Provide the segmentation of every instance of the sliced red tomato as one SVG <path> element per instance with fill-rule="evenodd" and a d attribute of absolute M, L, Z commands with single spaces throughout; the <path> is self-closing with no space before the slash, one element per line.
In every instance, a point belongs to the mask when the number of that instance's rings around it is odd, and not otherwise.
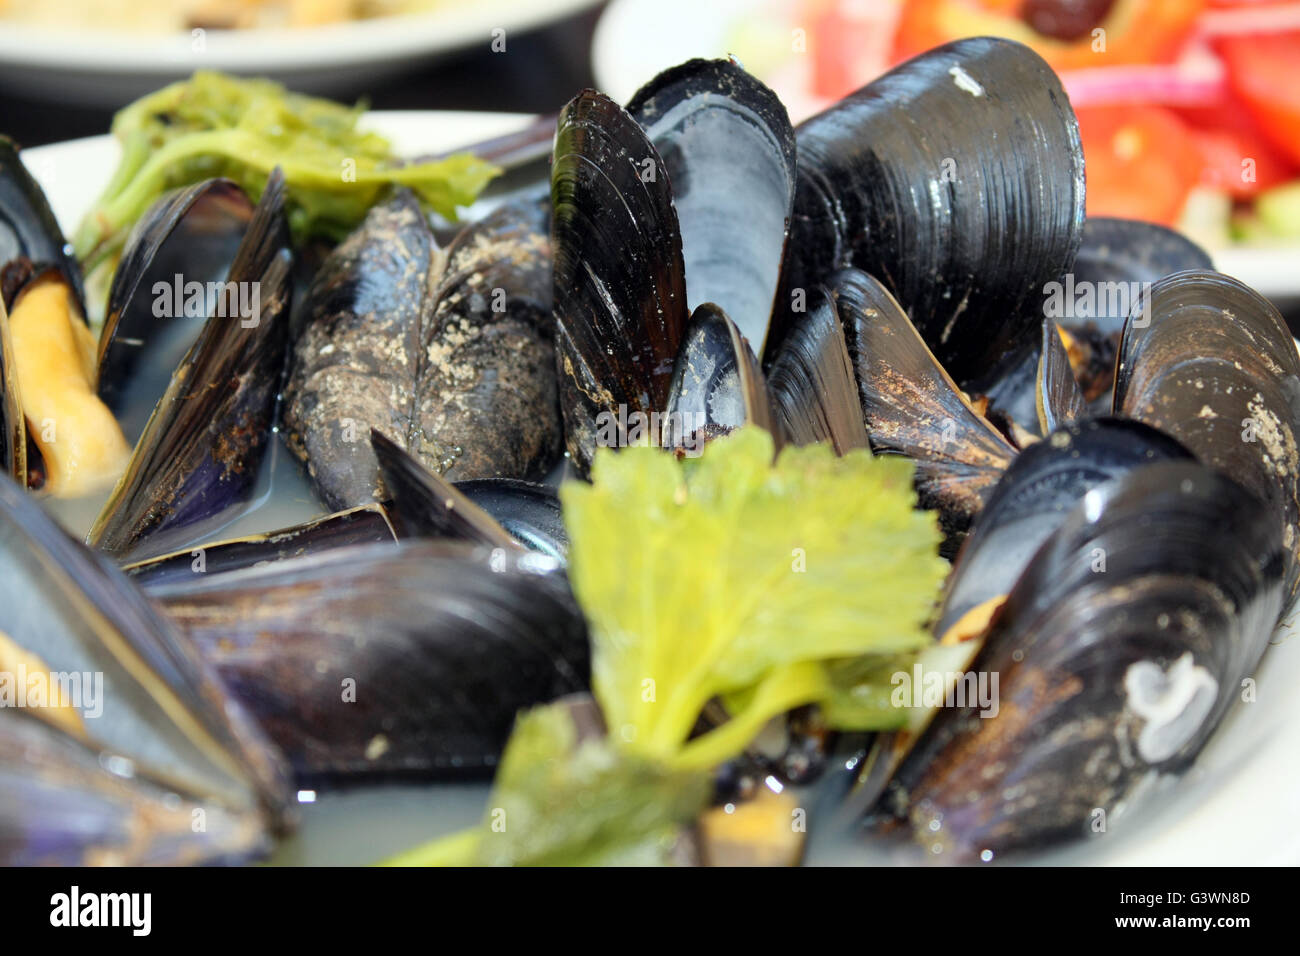
<path fill-rule="evenodd" d="M 1105 31 L 1103 45 L 1091 34 L 1079 40 L 1063 41 L 1040 34 L 1019 16 L 1024 1 L 1014 6 L 1002 0 L 905 0 L 895 37 L 894 60 L 909 59 L 933 47 L 963 37 L 985 35 L 1005 36 L 1031 46 L 1058 71 L 1127 64 L 1172 62 L 1192 30 L 1207 0 L 1116 0 L 1098 25 Z"/>
<path fill-rule="evenodd" d="M 1203 166 L 1201 150 L 1187 126 L 1170 110 L 1152 106 L 1083 107 L 1077 111 L 1082 136 L 1087 182 L 1087 214 L 1146 220 L 1167 225 L 1176 224 L 1191 190 L 1198 182 Z"/>
<path fill-rule="evenodd" d="M 1249 199 L 1261 191 L 1291 180 L 1300 170 L 1297 164 L 1273 145 L 1246 111 L 1235 99 L 1231 99 L 1198 108 L 1173 108 L 1174 112 L 1190 126 L 1204 158 L 1201 184 L 1228 192 L 1236 198 Z"/>
<path fill-rule="evenodd" d="M 1300 163 L 1300 84 L 1296 74 L 1300 67 L 1300 31 L 1265 35 L 1220 36 L 1214 43 L 1228 70 L 1229 84 L 1271 143 L 1295 163 Z"/>

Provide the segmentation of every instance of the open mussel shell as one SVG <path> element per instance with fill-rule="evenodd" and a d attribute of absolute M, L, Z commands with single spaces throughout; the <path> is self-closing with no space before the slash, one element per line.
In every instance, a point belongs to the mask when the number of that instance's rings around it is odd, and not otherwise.
<path fill-rule="evenodd" d="M 566 447 L 575 465 L 584 472 L 598 444 L 598 430 L 619 418 L 665 412 L 674 364 L 688 319 L 681 235 L 663 160 L 634 118 L 606 96 L 587 89 L 561 110 L 555 141 L 551 189 L 557 358 Z"/>
<path fill-rule="evenodd" d="M 767 378 L 774 418 L 784 437 L 796 446 L 828 441 L 839 455 L 869 445 L 854 369 L 834 301 L 824 289 L 819 287 L 810 292 L 806 310 L 797 314 L 773 360 Z"/>
<path fill-rule="evenodd" d="M 1087 403 L 1074 373 L 1060 330 L 1054 320 L 1049 318 L 1042 321 L 1041 342 L 1035 384 L 1035 407 L 1040 435 L 1047 436 L 1062 426 L 1084 418 L 1088 412 Z"/>
<path fill-rule="evenodd" d="M 378 465 L 369 442 L 369 429 L 377 429 L 447 480 L 496 477 L 541 479 L 561 456 L 561 431 L 551 330 L 551 262 L 546 210 L 541 203 L 512 203 L 463 228 L 444 253 L 440 250 L 416 196 L 402 189 L 371 209 L 363 223 L 324 261 L 302 305 L 303 325 L 295 340 L 283 414 L 289 448 L 304 462 L 318 494 L 329 508 L 343 509 L 375 500 L 381 495 Z"/>
<path fill-rule="evenodd" d="M 1003 358 L 1034 332 L 1045 285 L 1069 271 L 1080 242 L 1084 218 L 1084 165 L 1078 127 L 1059 79 L 1036 53 L 1013 41 L 984 37 L 950 43 L 902 64 L 797 128 L 798 183 L 784 285 L 789 293 L 814 286 L 839 267 L 856 266 L 877 277 L 894 294 L 942 365 L 962 387 L 973 387 L 993 373 Z M 768 336 L 778 345 L 784 328 Z"/>
<path fill-rule="evenodd" d="M 99 342 L 97 392 L 123 424 L 128 442 L 137 440 L 146 420 L 131 421 L 131 410 L 151 410 L 165 390 L 172 370 L 178 367 L 225 292 L 216 284 L 227 278 L 255 206 L 236 184 L 226 179 L 211 179 L 168 193 L 149 208 L 133 228 L 113 277 Z"/>
<path fill-rule="evenodd" d="M 302 524 L 274 531 L 208 542 L 156 557 L 123 565 L 122 569 L 142 586 L 159 586 L 187 581 L 198 575 L 236 570 L 354 545 L 397 541 L 396 533 L 383 506 L 376 503 L 327 515 Z"/>
<path fill-rule="evenodd" d="M 854 364 L 861 407 L 873 451 L 903 455 L 916 462 L 915 482 L 921 506 L 938 510 L 948 552 L 953 552 L 1017 450 L 975 409 L 932 354 L 905 313 L 883 285 L 859 270 L 847 268 L 829 278 L 829 288 L 844 330 L 849 356 Z"/>
<path fill-rule="evenodd" d="M 1281 608 L 1284 554 L 1277 522 L 1264 503 L 1230 479 L 1196 462 L 1154 464 L 1092 490 L 1034 555 L 993 622 L 969 675 L 985 678 L 993 693 L 987 702 L 958 697 L 940 711 L 892 780 L 874 821 L 887 829 L 908 829 L 933 860 L 956 862 L 999 860 L 1008 854 L 1115 831 L 1116 815 L 1131 803 L 1139 786 L 1154 774 L 1181 772 L 1192 762 L 1236 697 L 1264 651 Z"/>
<path fill-rule="evenodd" d="M 696 309 L 691 318 L 675 363 L 667 404 L 666 425 L 649 437 L 652 443 L 697 454 L 706 441 L 749 423 L 773 432 L 773 419 L 765 382 L 757 360 L 740 330 L 721 309 L 709 302 Z M 645 436 L 633 435 L 631 426 L 619 443 L 635 443 Z"/>
<path fill-rule="evenodd" d="M 1201 460 L 1233 477 L 1271 506 L 1289 553 L 1287 595 L 1294 596 L 1300 580 L 1300 454 L 1300 356 L 1286 324 L 1270 302 L 1239 281 L 1215 272 L 1181 272 L 1157 281 L 1142 298 L 1124 328 L 1114 392 L 1114 412 L 1149 423 L 1179 440 Z"/>
<path fill-rule="evenodd" d="M 268 833 L 282 825 L 288 802 L 286 779 L 278 755 L 239 706 L 229 698 L 197 653 L 113 564 L 69 538 L 22 488 L 0 477 L 0 601 L 5 608 L 0 654 L 11 694 L 46 687 L 42 701 L 0 710 L 0 851 L 3 862 L 192 862 L 248 856 L 265 849 Z M 84 821 L 84 829 L 69 829 L 70 818 L 50 812 L 55 805 Z M 191 807 L 212 823 L 206 833 L 196 826 Z"/>
<path fill-rule="evenodd" d="M 25 263 L 26 268 L 52 266 L 58 268 L 74 292 L 83 314 L 85 297 L 81 271 L 61 230 L 42 189 L 23 164 L 16 144 L 6 136 L 0 135 L 0 273 L 7 273 L 12 264 Z M 4 298 L 8 300 L 12 291 L 5 281 Z"/>
<path fill-rule="evenodd" d="M 258 309 L 250 319 L 214 312 L 172 377 L 137 443 L 126 470 L 91 529 L 87 542 L 121 559 L 162 555 L 192 541 L 228 520 L 251 497 L 271 435 L 284 364 L 289 311 L 291 254 L 284 210 L 284 178 L 278 171 L 271 176 L 228 278 L 228 284 L 257 289 Z"/>
<path fill-rule="evenodd" d="M 300 783 L 328 783 L 391 775 L 428 777 L 484 774 L 495 764 L 518 711 L 585 688 L 588 678 L 588 645 L 584 622 L 556 561 L 546 556 L 449 541 L 413 541 L 398 545 L 349 548 L 150 591 L 156 602 L 199 647 L 233 693 L 245 703 L 290 760 Z"/>
<path fill-rule="evenodd" d="M 761 356 L 782 269 L 795 192 L 795 135 L 785 108 L 774 93 L 733 61 L 694 59 L 665 71 L 637 92 L 626 109 L 645 129 L 667 170 L 681 233 L 687 297 L 691 310 L 712 302 L 734 320 L 743 335 Z"/>

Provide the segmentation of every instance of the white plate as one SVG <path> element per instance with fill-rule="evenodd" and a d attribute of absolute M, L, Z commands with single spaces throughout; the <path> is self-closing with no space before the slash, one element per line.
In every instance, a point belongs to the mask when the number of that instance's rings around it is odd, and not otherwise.
<path fill-rule="evenodd" d="M 773 31 L 787 35 L 792 28 L 781 21 L 791 18 L 790 3 L 779 0 L 712 0 L 707 4 L 694 0 L 612 0 L 598 23 L 593 42 L 593 68 L 599 88 L 620 102 L 627 102 L 636 90 L 661 70 L 694 57 L 716 58 L 735 53 L 737 22 L 766 22 Z M 1237 278 L 1281 304 L 1300 300 L 1300 244 L 1265 247 L 1228 246 L 1209 249 L 1218 270 Z M 778 64 L 746 64 L 778 93 L 796 123 L 824 106 L 808 94 L 806 56 L 791 52 Z M 863 7 L 881 17 L 881 30 L 888 29 L 888 0 L 875 0 Z"/>
<path fill-rule="evenodd" d="M 200 68 L 274 77 L 306 92 L 351 91 L 445 53 L 477 45 L 489 50 L 496 29 L 505 30 L 506 54 L 516 35 L 595 5 L 596 0 L 452 0 L 430 12 L 303 28 L 203 32 L 200 38 L 189 34 L 159 35 L 37 27 L 0 20 L 0 85 L 47 99 L 116 107 Z"/>
<path fill-rule="evenodd" d="M 1300 641 L 1294 637 L 1294 620 L 1278 631 L 1257 675 L 1257 700 L 1235 706 L 1188 776 L 1160 783 L 1160 793 L 1142 803 L 1131 817 L 1112 817 L 1112 832 L 1101 839 L 1040 855 L 1029 862 L 1047 864 L 1158 865 L 1300 864 L 1300 829 L 1294 817 L 1300 802 L 1300 694 Z M 372 862 L 431 837 L 472 823 L 479 815 L 487 790 L 478 784 L 426 788 L 405 786 L 324 796 L 304 809 L 300 833 L 280 850 L 279 861 L 322 864 Z M 71 232 L 112 173 L 117 155 L 117 144 L 107 135 L 26 150 L 22 156 L 47 193 L 64 232 Z M 393 112 L 369 114 L 368 126 L 390 137 L 399 153 L 413 155 L 450 148 L 510 132 L 525 125 L 531 117 L 508 114 Z M 834 865 L 892 862 L 881 848 L 865 843 L 817 840 L 816 818 L 811 818 L 810 862 Z M 230 533 L 270 530 L 266 527 L 237 526 Z M 312 509 L 308 509 L 292 520 L 306 520 Z"/>

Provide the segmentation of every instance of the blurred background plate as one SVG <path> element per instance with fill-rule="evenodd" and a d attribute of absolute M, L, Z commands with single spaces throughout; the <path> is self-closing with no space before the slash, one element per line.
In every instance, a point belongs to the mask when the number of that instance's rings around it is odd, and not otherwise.
<path fill-rule="evenodd" d="M 441 0 L 427 13 L 398 15 L 309 27 L 186 31 L 165 34 L 49 27 L 0 19 L 0 86 L 34 97 L 88 105 L 115 107 L 201 68 L 273 77 L 301 91 L 351 96 L 382 78 L 395 75 L 447 53 L 480 45 L 489 51 L 497 30 L 504 30 L 505 53 L 509 53 L 510 37 L 572 15 L 596 5 L 597 0 Z"/>

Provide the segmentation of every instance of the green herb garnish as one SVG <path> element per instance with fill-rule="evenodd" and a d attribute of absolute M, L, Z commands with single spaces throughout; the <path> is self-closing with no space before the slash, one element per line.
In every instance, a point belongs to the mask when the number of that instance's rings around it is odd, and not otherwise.
<path fill-rule="evenodd" d="M 519 719 L 477 840 L 463 834 L 415 851 L 394 862 L 547 863 L 663 857 L 666 834 L 694 817 L 707 799 L 709 771 L 741 753 L 768 720 L 797 706 L 819 702 L 857 729 L 898 727 L 908 716 L 889 706 L 890 675 L 932 642 L 925 628 L 947 566 L 936 554 L 940 538 L 934 514 L 915 510 L 911 462 L 857 451 L 838 458 L 827 445 L 784 449 L 773 465 L 773 441 L 765 431 L 750 426 L 709 444 L 701 458 L 682 461 L 657 449 L 597 450 L 589 485 L 571 482 L 560 489 L 570 541 L 570 579 L 591 629 L 594 695 L 603 713 L 609 736 L 575 745 L 563 704 L 540 708 Z M 729 721 L 692 738 L 703 707 L 717 697 L 727 706 Z M 504 810 L 505 828 L 493 828 L 493 810 Z"/>
<path fill-rule="evenodd" d="M 115 117 L 111 131 L 122 144 L 123 157 L 106 191 L 85 217 L 74 239 L 74 249 L 88 271 L 119 252 L 132 225 L 160 195 L 171 189 L 216 176 L 230 177 L 256 201 L 272 169 L 279 164 L 286 176 L 290 227 L 297 243 L 310 238 L 340 239 L 359 223 L 384 187 L 394 182 L 408 186 L 438 213 L 451 219 L 459 206 L 470 204 L 499 169 L 471 155 L 459 154 L 434 162 L 399 166 L 385 137 L 356 128 L 365 105 L 348 106 L 292 92 L 269 80 L 238 78 L 202 70 L 188 80 L 174 83 L 125 107 Z"/>

